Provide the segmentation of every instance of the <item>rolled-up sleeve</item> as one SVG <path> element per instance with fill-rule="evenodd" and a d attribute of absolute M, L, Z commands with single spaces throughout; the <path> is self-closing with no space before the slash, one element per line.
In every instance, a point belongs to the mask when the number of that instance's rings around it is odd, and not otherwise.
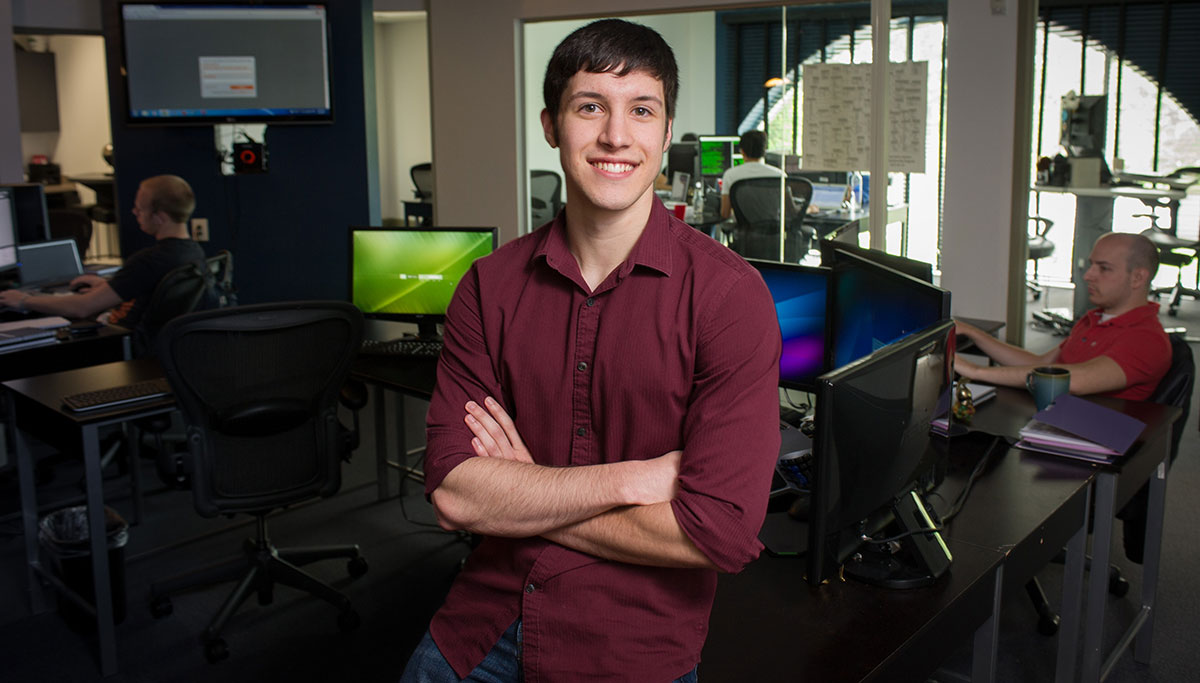
<path fill-rule="evenodd" d="M 780 332 L 772 299 L 760 276 L 752 270 L 736 281 L 699 329 L 693 391 L 685 424 L 685 442 L 677 496 L 672 502 L 673 513 L 684 532 L 711 561 L 724 571 L 735 572 L 757 557 L 762 547 L 756 537 L 765 516 L 771 476 L 780 444 L 778 413 L 778 368 L 781 346 Z"/>

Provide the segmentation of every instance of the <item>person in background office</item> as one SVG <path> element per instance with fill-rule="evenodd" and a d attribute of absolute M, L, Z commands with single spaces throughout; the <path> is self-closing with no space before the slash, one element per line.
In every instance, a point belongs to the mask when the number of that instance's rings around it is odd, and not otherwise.
<path fill-rule="evenodd" d="M 133 213 L 141 230 L 156 239 L 155 245 L 138 251 L 126 260 L 122 268 L 108 280 L 93 274 L 84 274 L 71 281 L 71 288 L 77 292 L 72 295 L 37 295 L 18 290 L 0 291 L 0 304 L 21 310 L 76 319 L 92 318 L 108 310 L 107 322 L 133 328 L 138 324 L 144 308 L 163 276 L 184 263 L 195 262 L 204 267 L 205 255 L 201 247 L 189 237 L 187 223 L 195 205 L 195 196 L 189 184 L 182 178 L 172 175 L 161 175 L 146 179 L 140 185 L 136 195 Z"/>
<path fill-rule="evenodd" d="M 957 355 L 954 368 L 963 377 L 993 384 L 1021 387 L 1034 367 L 1049 365 L 1070 369 L 1070 390 L 1074 395 L 1101 394 L 1133 400 L 1147 400 L 1171 365 L 1171 345 L 1158 319 L 1158 304 L 1147 300 L 1152 279 L 1158 268 L 1158 251 L 1150 240 L 1139 234 L 1108 233 L 1095 242 L 1085 276 L 1090 301 L 1098 307 L 1090 311 L 1077 322 L 1066 340 L 1046 353 L 1039 355 L 1003 342 L 964 322 L 956 321 L 957 330 L 972 340 L 981 351 L 1001 365 L 982 367 Z"/>
<path fill-rule="evenodd" d="M 766 147 L 766 136 L 761 130 L 752 130 L 744 132 L 740 139 L 740 147 L 744 162 L 737 166 L 732 166 L 722 175 L 720 216 L 725 220 L 732 215 L 732 207 L 730 197 L 730 189 L 735 182 L 743 179 L 765 177 L 786 177 L 786 173 L 781 169 L 764 163 Z"/>
<path fill-rule="evenodd" d="M 469 530 L 482 537 L 407 665 L 402 681 L 517 680 L 636 679 L 646 681 L 694 680 L 720 570 L 733 573 L 757 557 L 771 474 L 779 449 L 777 381 L 781 341 L 771 297 L 758 273 L 731 251 L 674 218 L 652 192 L 670 138 L 678 87 L 676 59 L 659 34 L 644 26 L 610 18 L 579 28 L 557 47 L 546 70 L 541 118 L 547 143 L 559 150 L 567 194 L 566 209 L 554 221 L 475 262 L 456 290 L 445 325 L 445 345 L 427 418 L 426 487 L 443 528 Z"/>

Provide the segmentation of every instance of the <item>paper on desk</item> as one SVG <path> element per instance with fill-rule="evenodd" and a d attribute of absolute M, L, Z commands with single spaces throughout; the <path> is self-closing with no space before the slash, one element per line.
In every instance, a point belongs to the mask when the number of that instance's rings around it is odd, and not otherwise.
<path fill-rule="evenodd" d="M 53 329 L 68 326 L 71 322 L 65 318 L 57 316 L 48 316 L 44 317 L 28 318 L 7 322 L 0 322 L 0 331 L 11 331 L 16 329 L 33 327 L 41 329 Z"/>

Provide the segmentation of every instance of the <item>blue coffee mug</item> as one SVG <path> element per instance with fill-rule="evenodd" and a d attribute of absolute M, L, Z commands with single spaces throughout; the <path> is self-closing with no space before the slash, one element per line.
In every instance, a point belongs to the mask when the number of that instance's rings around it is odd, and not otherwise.
<path fill-rule="evenodd" d="M 1060 367 L 1037 367 L 1026 376 L 1026 385 L 1033 397 L 1038 410 L 1043 410 L 1051 404 L 1059 396 L 1069 392 L 1070 384 L 1070 371 Z"/>

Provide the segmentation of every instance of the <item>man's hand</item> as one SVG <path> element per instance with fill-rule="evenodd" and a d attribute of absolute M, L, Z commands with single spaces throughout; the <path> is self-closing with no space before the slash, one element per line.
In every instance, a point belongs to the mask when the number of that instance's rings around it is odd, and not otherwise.
<path fill-rule="evenodd" d="M 533 464 L 534 460 L 522 440 L 511 418 L 498 402 L 489 396 L 484 401 L 484 407 L 473 401 L 466 404 L 467 415 L 463 419 L 474 435 L 471 444 L 477 455 Z M 669 501 L 675 498 L 682 451 L 675 450 L 658 457 L 643 461 L 630 461 L 629 466 L 638 466 L 641 471 L 630 483 L 627 493 L 632 504 L 647 505 Z"/>
<path fill-rule="evenodd" d="M 0 305 L 15 309 L 19 309 L 23 308 L 23 303 L 24 299 L 31 295 L 27 293 L 16 289 L 9 289 L 0 292 Z"/>
<path fill-rule="evenodd" d="M 87 273 L 78 276 L 72 279 L 69 286 L 73 291 L 84 287 L 85 291 L 107 282 L 104 278 L 95 274 Z"/>

